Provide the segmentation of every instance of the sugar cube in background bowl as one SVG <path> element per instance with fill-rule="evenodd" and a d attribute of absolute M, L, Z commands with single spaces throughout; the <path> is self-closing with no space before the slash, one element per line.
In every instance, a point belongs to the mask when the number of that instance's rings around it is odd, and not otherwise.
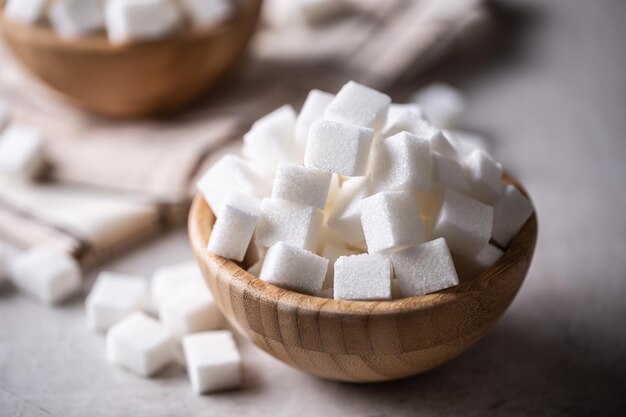
<path fill-rule="evenodd" d="M 361 84 L 349 82 L 335 94 L 314 90 L 310 92 L 299 115 L 289 106 L 280 107 L 255 123 L 244 139 L 243 155 L 227 155 L 211 169 L 197 185 L 217 218 L 209 244 L 208 252 L 241 262 L 248 247 L 269 248 L 264 258 L 243 264 L 253 275 L 268 283 L 301 293 L 344 300 L 381 300 L 418 296 L 447 289 L 479 275 L 499 260 L 511 240 L 533 213 L 531 202 L 514 186 L 504 184 L 502 166 L 483 149 L 444 128 L 454 124 L 464 109 L 464 100 L 456 90 L 442 85 L 429 86 L 419 94 L 420 104 L 393 104 L 388 96 Z M 264 197 L 258 217 L 234 213 L 227 200 L 232 192 L 245 194 L 250 198 Z"/>
<path fill-rule="evenodd" d="M 221 22 L 231 17 L 234 12 L 234 4 L 229 0 L 178 0 L 183 9 L 190 18 L 194 26 L 198 28 L 205 28 Z"/>
<path fill-rule="evenodd" d="M 116 44 L 139 40 L 152 40 L 161 38 L 172 32 L 181 24 L 183 19 L 182 12 L 172 0 L 108 0 L 105 5 L 105 19 L 109 42 Z"/>
<path fill-rule="evenodd" d="M 10 263 L 10 274 L 13 282 L 18 289 L 46 304 L 56 304 L 65 300 L 79 291 L 81 287 L 81 270 L 75 259 L 65 252 L 57 248 L 46 246 L 36 246 L 19 254 Z"/>
<path fill-rule="evenodd" d="M 30 127 L 14 124 L 6 128 L 0 135 L 0 171 L 12 177 L 28 180 L 34 179 L 40 174 L 44 166 L 44 156 L 43 143 L 39 131 Z"/>
<path fill-rule="evenodd" d="M 20 23 L 29 24 L 33 24 L 42 19 L 45 13 L 45 9 L 47 4 L 47 0 L 7 0 L 4 10 L 4 15 L 9 19 Z"/>

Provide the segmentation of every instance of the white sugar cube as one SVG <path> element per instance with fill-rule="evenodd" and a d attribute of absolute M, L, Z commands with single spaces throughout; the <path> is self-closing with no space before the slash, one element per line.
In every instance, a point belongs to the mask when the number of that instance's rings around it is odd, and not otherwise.
<path fill-rule="evenodd" d="M 464 156 L 469 155 L 473 150 L 479 149 L 488 152 L 490 147 L 487 138 L 481 135 L 472 132 L 455 130 L 444 130 L 443 133 L 450 143 L 452 143 L 460 156 Z"/>
<path fill-rule="evenodd" d="M 200 269 L 195 261 L 191 261 L 177 264 L 164 266 L 156 269 L 150 281 L 150 293 L 152 305 L 157 312 L 166 300 L 180 288 L 190 282 L 202 282 L 203 278 Z"/>
<path fill-rule="evenodd" d="M 279 163 L 274 182 L 272 198 L 286 200 L 322 209 L 325 207 L 331 182 L 332 173 L 311 167 L 288 163 Z"/>
<path fill-rule="evenodd" d="M 464 168 L 456 159 L 452 159 L 433 151 L 433 183 L 440 187 L 451 188 L 464 193 L 468 193 L 471 189 L 469 180 Z"/>
<path fill-rule="evenodd" d="M 208 27 L 226 20 L 232 16 L 234 11 L 233 4 L 230 0 L 180 0 L 180 4 L 185 12 L 192 22 L 195 27 L 200 28 Z"/>
<path fill-rule="evenodd" d="M 410 190 L 420 192 L 428 190 L 431 184 L 432 160 L 429 140 L 407 132 L 400 132 L 377 143 L 372 165 L 372 172 L 373 178 L 379 190 L 391 191 Z"/>
<path fill-rule="evenodd" d="M 423 139 L 429 139 L 438 133 L 439 130 L 422 117 L 421 113 L 418 113 L 412 110 L 407 110 L 396 118 L 396 120 L 382 133 L 383 137 L 387 137 L 395 135 L 402 132 L 409 132 Z"/>
<path fill-rule="evenodd" d="M 451 159 L 459 159 L 459 153 L 454 141 L 450 139 L 449 135 L 446 134 L 446 132 L 438 130 L 429 140 L 430 142 L 431 150 Z"/>
<path fill-rule="evenodd" d="M 447 189 L 443 196 L 443 201 L 436 218 L 432 230 L 432 238 L 445 238 L 450 251 L 455 254 L 467 258 L 471 258 L 477 255 L 487 244 L 491 236 L 493 217 L 493 208 L 452 189 Z"/>
<path fill-rule="evenodd" d="M 105 19 L 109 42 L 114 43 L 123 43 L 136 40 L 154 40 L 165 36 L 178 27 L 182 22 L 182 13 L 178 6 L 171 0 L 107 0 L 105 7 Z"/>
<path fill-rule="evenodd" d="M 1 100 L 0 101 L 0 132 L 4 129 L 8 122 L 9 118 L 9 108 L 7 103 Z"/>
<path fill-rule="evenodd" d="M 380 254 L 360 254 L 362 255 L 344 256 L 340 257 L 335 263 L 334 282 L 334 298 L 348 300 L 387 300 L 391 299 L 391 280 L 392 270 L 391 263 L 388 256 Z"/>
<path fill-rule="evenodd" d="M 394 123 L 408 111 L 409 111 L 417 115 L 418 117 L 423 118 L 423 112 L 421 108 L 418 104 L 414 103 L 405 103 L 401 104 L 393 103 L 389 107 L 385 125 L 382 131 L 385 132 L 391 128 Z"/>
<path fill-rule="evenodd" d="M 417 296 L 441 290 L 457 285 L 459 282 L 452 258 L 445 239 L 440 238 L 391 254 L 391 260 L 396 278 L 403 296 L 408 297 Z"/>
<path fill-rule="evenodd" d="M 44 16 L 47 0 L 7 0 L 4 10 L 4 15 L 7 19 L 26 24 L 32 24 L 38 22 Z"/>
<path fill-rule="evenodd" d="M 357 254 L 357 252 L 352 250 L 341 244 L 330 242 L 324 245 L 321 256 L 329 260 L 329 265 L 323 286 L 323 288 L 328 288 L 333 286 L 334 270 L 334 265 L 337 259 L 343 256 L 348 256 Z"/>
<path fill-rule="evenodd" d="M 187 283 L 183 286 L 175 291 L 161 306 L 159 310 L 159 316 L 164 325 L 166 325 L 175 336 L 179 338 L 186 334 L 218 329 L 224 326 L 224 319 L 210 291 L 204 282 L 195 281 Z"/>
<path fill-rule="evenodd" d="M 382 93 L 370 88 L 352 81 L 350 81 L 343 86 L 336 96 L 328 106 L 325 112 L 325 119 L 336 122 L 374 129 L 376 131 L 381 130 L 386 121 L 387 114 L 391 101 L 390 97 Z"/>
<path fill-rule="evenodd" d="M 319 237 L 319 234 L 323 219 L 322 213 L 317 209 L 313 207 L 283 200 L 266 198 L 262 202 L 262 209 L 256 229 L 256 244 L 262 247 L 269 247 L 280 241 L 282 241 L 288 244 L 313 251 L 316 249 Z"/>
<path fill-rule="evenodd" d="M 104 28 L 104 14 L 100 0 L 58 0 L 52 4 L 49 13 L 49 19 L 54 29 L 61 37 L 73 39 L 89 33 L 98 31 Z"/>
<path fill-rule="evenodd" d="M 488 154 L 481 150 L 476 149 L 464 158 L 464 162 L 468 172 L 472 185 L 472 191 L 470 195 L 480 201 L 490 205 L 495 204 L 503 193 L 504 189 L 504 185 L 502 181 L 502 168 L 500 164 L 495 162 Z"/>
<path fill-rule="evenodd" d="M 31 179 L 37 176 L 42 170 L 44 163 L 44 158 L 43 143 L 39 131 L 33 128 L 17 125 L 10 125 L 0 136 L 0 170 L 12 176 L 20 178 Z"/>
<path fill-rule="evenodd" d="M 242 154 L 251 160 L 253 164 L 269 178 L 273 178 L 279 162 L 285 162 L 302 163 L 302 150 L 298 148 L 295 138 L 296 114 L 291 106 L 285 105 L 256 121 L 251 128 L 249 132 L 244 135 L 244 144 L 242 150 Z"/>
<path fill-rule="evenodd" d="M 322 120 L 314 122 L 310 129 L 304 159 L 304 165 L 348 176 L 363 176 L 366 172 L 373 136 L 373 130 L 368 128 L 360 127 L 327 120 Z"/>
<path fill-rule="evenodd" d="M 10 265 L 10 274 L 15 285 L 21 290 L 46 304 L 54 304 L 62 302 L 79 291 L 81 287 L 81 272 L 78 263 L 68 254 L 56 248 L 45 246 L 36 246 L 16 256 Z"/>
<path fill-rule="evenodd" d="M 394 192 L 380 192 L 360 202 L 361 216 L 361 221 L 369 253 L 390 252 L 406 246 L 414 245 L 425 241 L 424 227 L 417 209 L 414 193 L 405 191 L 398 191 Z"/>
<path fill-rule="evenodd" d="M 466 105 L 464 97 L 460 91 L 449 85 L 442 83 L 433 83 L 420 90 L 415 96 L 418 102 L 422 107 L 428 119 L 437 126 L 443 128 L 447 128 L 456 124 L 465 110 Z"/>
<path fill-rule="evenodd" d="M 502 196 L 494 207 L 493 228 L 493 232 L 492 239 L 503 248 L 507 246 L 513 238 L 532 215 L 534 211 L 532 204 L 517 188 L 512 185 L 507 185 Z"/>
<path fill-rule="evenodd" d="M 504 252 L 502 250 L 491 244 L 488 244 L 479 254 L 476 259 L 478 265 L 482 268 L 486 269 L 494 265 L 502 256 Z"/>
<path fill-rule="evenodd" d="M 475 258 L 465 258 L 457 256 L 454 259 L 457 272 L 461 280 L 466 280 L 474 278 L 478 276 L 497 262 L 499 258 L 503 255 L 503 251 L 491 244 L 487 244 Z"/>
<path fill-rule="evenodd" d="M 260 201 L 253 197 L 238 193 L 230 193 L 226 199 L 219 215 L 214 225 L 207 247 L 208 252 L 238 261 L 243 261 L 245 255 L 252 238 L 260 213 Z"/>
<path fill-rule="evenodd" d="M 324 21 L 348 9 L 347 6 L 346 0 L 296 0 L 297 6 L 302 15 L 308 23 L 316 24 Z"/>
<path fill-rule="evenodd" d="M 361 220 L 360 201 L 372 195 L 372 188 L 368 177 L 355 177 L 344 181 L 335 200 L 334 204 L 329 213 L 327 224 L 333 231 L 339 234 L 344 241 L 353 244 L 364 241 L 365 237 L 362 229 Z"/>
<path fill-rule="evenodd" d="M 313 295 L 318 294 L 322 287 L 329 263 L 328 259 L 326 259 L 306 250 L 279 241 L 268 250 L 265 259 L 259 278 L 272 284 L 292 290 Z"/>
<path fill-rule="evenodd" d="M 95 284 L 86 299 L 86 314 L 88 325 L 93 329 L 97 331 L 103 332 L 127 316 L 134 312 L 143 310 L 146 306 L 148 302 L 148 286 L 146 281 L 142 277 L 106 272 L 102 272 L 98 277 Z"/>
<path fill-rule="evenodd" d="M 175 360 L 175 341 L 167 328 L 154 319 L 140 312 L 135 312 L 114 325 L 106 334 L 106 354 L 109 362 L 143 377 L 150 377 Z"/>
<path fill-rule="evenodd" d="M 227 197 L 231 192 L 236 191 L 240 193 L 262 198 L 268 195 L 271 191 L 269 184 L 260 176 L 258 172 L 255 172 L 247 161 L 237 155 L 229 154 L 223 157 L 208 170 L 200 179 L 197 184 L 197 187 L 203 195 L 206 201 L 215 215 L 219 216 L 224 203 Z"/>
<path fill-rule="evenodd" d="M 306 143 L 308 138 L 310 128 L 313 123 L 319 120 L 323 120 L 325 111 L 327 107 L 334 98 L 333 94 L 314 89 L 309 92 L 309 93 L 297 118 L 295 130 L 296 134 L 296 140 L 299 146 L 303 151 L 306 147 Z"/>
<path fill-rule="evenodd" d="M 199 394 L 236 388 L 241 384 L 241 359 L 233 335 L 229 330 L 208 332 L 185 336 L 182 341 L 187 367 L 188 375 L 194 391 Z"/>

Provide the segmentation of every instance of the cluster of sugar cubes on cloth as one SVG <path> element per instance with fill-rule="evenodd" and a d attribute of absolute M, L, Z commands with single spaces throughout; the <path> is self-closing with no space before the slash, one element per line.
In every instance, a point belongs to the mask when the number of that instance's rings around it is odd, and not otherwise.
<path fill-rule="evenodd" d="M 422 295 L 451 287 L 480 273 L 494 264 L 534 210 L 530 202 L 515 186 L 504 184 L 502 166 L 483 150 L 433 125 L 418 104 L 393 104 L 387 95 L 355 82 L 347 82 L 336 95 L 316 90 L 310 92 L 299 114 L 290 106 L 283 106 L 257 121 L 245 136 L 241 155 L 227 154 L 204 174 L 197 185 L 216 217 L 207 251 L 241 263 L 249 250 L 257 250 L 261 260 L 249 266 L 249 272 L 269 283 L 298 292 L 329 298 L 353 300 L 381 300 Z M 438 86 L 427 93 L 428 103 L 436 120 L 448 120 L 459 111 L 459 98 Z"/>

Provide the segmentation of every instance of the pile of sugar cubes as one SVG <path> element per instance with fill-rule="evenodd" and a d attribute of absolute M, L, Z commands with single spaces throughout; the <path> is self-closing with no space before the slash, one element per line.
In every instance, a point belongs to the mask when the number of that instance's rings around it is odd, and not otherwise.
<path fill-rule="evenodd" d="M 113 43 L 120 43 L 160 39 L 189 26 L 201 29 L 213 26 L 230 18 L 235 12 L 238 3 L 234 0 L 51 0 L 7 0 L 4 11 L 5 18 L 21 23 L 50 25 L 60 37 L 73 39 L 99 32 L 107 31 L 109 40 Z"/>
<path fill-rule="evenodd" d="M 323 297 L 348 300 L 384 300 L 421 295 L 445 289 L 478 275 L 494 264 L 533 212 L 532 204 L 515 186 L 504 184 L 502 167 L 486 152 L 461 137 L 433 125 L 433 119 L 447 125 L 457 118 L 463 106 L 462 95 L 446 85 L 433 85 L 420 92 L 423 104 L 393 104 L 387 95 L 355 82 L 347 82 L 336 95 L 316 90 L 310 92 L 299 114 L 289 105 L 283 106 L 257 121 L 245 136 L 241 155 L 230 154 L 223 157 L 199 181 L 197 186 L 217 218 L 208 245 L 208 252 L 241 262 L 251 249 L 259 253 L 259 262 L 247 266 L 250 273 L 269 283 L 298 292 Z"/>

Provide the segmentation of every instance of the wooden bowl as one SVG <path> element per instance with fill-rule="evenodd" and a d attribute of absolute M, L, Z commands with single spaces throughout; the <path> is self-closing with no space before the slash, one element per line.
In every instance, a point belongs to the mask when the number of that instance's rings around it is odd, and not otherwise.
<path fill-rule="evenodd" d="M 485 334 L 509 306 L 522 284 L 533 256 L 537 234 L 537 220 L 534 214 L 513 240 L 499 261 L 481 275 L 452 288 L 428 295 L 389 301 L 352 301 L 324 299 L 292 292 L 267 283 L 249 274 L 235 262 L 207 253 L 206 248 L 214 221 L 214 216 L 202 197 L 197 196 L 191 209 L 189 223 L 189 234 L 194 253 L 205 278 L 221 310 L 231 323 L 263 350 L 293 367 L 327 379 L 355 382 L 373 382 L 399 379 L 420 373 L 439 366 L 463 352 Z"/>
<path fill-rule="evenodd" d="M 229 72 L 243 54 L 257 24 L 262 0 L 245 0 L 234 17 L 227 21 L 202 31 L 187 29 L 162 40 L 116 45 L 109 44 L 105 33 L 70 41 L 62 39 L 48 27 L 18 24 L 0 16 L 0 29 L 9 47 L 26 68 L 55 90 L 61 93 L 79 106 L 102 115 L 119 118 L 140 117 L 164 113 L 180 108 L 211 88 L 221 76 Z"/>

